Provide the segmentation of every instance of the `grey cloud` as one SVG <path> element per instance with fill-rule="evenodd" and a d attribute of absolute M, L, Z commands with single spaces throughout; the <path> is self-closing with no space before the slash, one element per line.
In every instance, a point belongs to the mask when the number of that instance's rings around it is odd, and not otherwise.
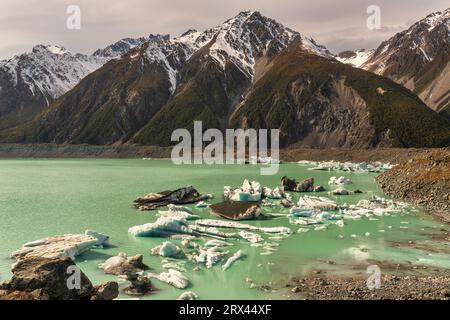
<path fill-rule="evenodd" d="M 0 38 L 2 42 L 0 49 L 0 58 L 8 58 L 15 54 L 30 50 L 36 44 L 59 44 L 74 52 L 92 53 L 96 49 L 107 45 L 124 37 L 136 37 L 154 33 L 168 33 L 175 37 L 191 27 L 201 30 L 217 25 L 241 11 L 247 9 L 256 10 L 279 21 L 285 25 L 306 35 L 310 35 L 334 52 L 347 49 L 374 48 L 381 42 L 412 23 L 432 12 L 448 8 L 448 0 L 399 0 L 395 1 L 383 0 L 279 0 L 275 1 L 251 0 L 244 1 L 240 0 L 215 1 L 207 0 L 68 0 L 1 0 L 0 5 Z M 67 5 L 78 4 L 82 10 L 82 30 L 68 31 L 65 26 Z M 365 27 L 367 17 L 366 8 L 372 4 L 378 4 L 382 10 L 382 30 L 373 33 Z"/>

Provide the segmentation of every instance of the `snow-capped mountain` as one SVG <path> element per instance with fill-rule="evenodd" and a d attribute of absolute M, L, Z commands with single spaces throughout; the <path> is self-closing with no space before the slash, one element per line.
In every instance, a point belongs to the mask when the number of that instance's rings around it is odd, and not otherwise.
<path fill-rule="evenodd" d="M 148 41 L 152 36 L 135 39 L 129 38 L 123 39 L 103 49 L 99 49 L 93 55 L 73 54 L 61 46 L 51 45 L 36 45 L 30 52 L 17 55 L 10 59 L 0 61 L 0 128 L 11 126 L 21 122 L 29 120 L 55 100 L 70 90 L 89 74 L 96 70 L 112 59 L 116 59 L 127 53 L 134 48 Z"/>
<path fill-rule="evenodd" d="M 189 30 L 180 36 L 173 38 L 167 35 L 153 35 L 133 41 L 125 40 L 95 53 L 92 57 L 111 60 L 83 79 L 71 90 L 53 102 L 47 110 L 32 121 L 11 129 L 0 131 L 0 141 L 106 144 L 129 142 L 143 144 L 166 146 L 171 144 L 171 133 L 178 128 L 192 129 L 194 120 L 203 121 L 203 128 L 280 128 L 282 145 L 297 143 L 307 146 L 363 148 L 379 146 L 443 146 L 449 133 L 447 120 L 429 109 L 408 90 L 383 77 L 338 62 L 328 50 L 314 41 L 257 12 L 245 11 L 219 25 L 204 31 Z M 380 87 L 387 93 L 379 95 Z M 411 111 L 405 115 L 405 108 Z M 65 54 L 62 48 L 58 53 Z"/>
<path fill-rule="evenodd" d="M 336 59 L 341 62 L 347 64 L 349 64 L 355 67 L 361 67 L 371 56 L 375 50 L 370 50 L 360 49 L 362 50 L 352 51 L 344 51 L 340 53 L 336 56 Z"/>
<path fill-rule="evenodd" d="M 438 111 L 450 107 L 450 8 L 444 11 L 433 13 L 414 24 L 408 29 L 395 35 L 390 39 L 382 43 L 361 67 L 372 72 L 388 77 L 414 91 L 430 107 Z"/>

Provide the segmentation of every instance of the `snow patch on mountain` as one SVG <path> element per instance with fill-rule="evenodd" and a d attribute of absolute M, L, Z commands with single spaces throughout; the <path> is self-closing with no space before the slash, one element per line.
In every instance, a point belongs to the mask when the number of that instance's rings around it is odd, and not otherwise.
<path fill-rule="evenodd" d="M 361 49 L 363 50 L 352 51 L 348 51 L 342 52 L 338 55 L 336 57 L 337 60 L 343 63 L 353 65 L 351 66 L 358 67 L 358 68 L 364 64 L 371 56 L 375 50 L 369 50 Z"/>

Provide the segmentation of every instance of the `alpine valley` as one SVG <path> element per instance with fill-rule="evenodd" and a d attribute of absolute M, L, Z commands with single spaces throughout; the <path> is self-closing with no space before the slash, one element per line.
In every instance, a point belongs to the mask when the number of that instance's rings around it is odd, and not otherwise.
<path fill-rule="evenodd" d="M 203 129 L 214 128 L 280 128 L 282 146 L 365 148 L 386 147 L 442 147 L 450 145 L 450 119 L 445 112 L 449 108 L 450 90 L 450 30 L 449 23 L 450 9 L 429 16 L 385 42 L 374 51 L 346 52 L 336 56 L 310 38 L 254 11 L 244 11 L 220 25 L 202 32 L 191 30 L 174 39 L 167 35 L 154 35 L 138 39 L 124 39 L 91 55 L 72 54 L 57 46 L 36 46 L 33 51 L 0 63 L 0 141 L 20 143 L 90 144 L 94 145 L 131 144 L 169 146 L 172 130 L 179 128 L 193 129 L 194 120 L 203 121 Z"/>

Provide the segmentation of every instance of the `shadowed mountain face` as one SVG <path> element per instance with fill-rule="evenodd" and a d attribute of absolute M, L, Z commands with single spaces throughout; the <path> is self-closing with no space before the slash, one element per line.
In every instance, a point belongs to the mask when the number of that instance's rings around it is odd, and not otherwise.
<path fill-rule="evenodd" d="M 410 89 L 415 93 L 433 110 L 441 111 L 450 109 L 450 8 L 444 11 L 431 14 L 413 25 L 407 30 L 397 34 L 381 44 L 361 67 L 369 71 L 388 77 Z"/>
<path fill-rule="evenodd" d="M 171 39 L 167 36 L 153 36 L 119 59 L 114 59 L 85 78 L 76 86 L 57 100 L 46 110 L 32 121 L 0 132 L 0 140 L 8 141 L 106 144 L 132 142 L 142 144 L 166 146 L 172 144 L 170 140 L 172 131 L 178 128 L 193 129 L 194 120 L 203 120 L 203 128 L 281 128 L 283 146 L 296 143 L 306 146 L 364 148 L 382 146 L 422 147 L 448 145 L 450 141 L 450 121 L 429 109 L 413 93 L 388 79 L 338 62 L 325 48 L 257 12 L 245 11 L 217 27 L 201 32 L 191 30 L 179 37 Z"/>

